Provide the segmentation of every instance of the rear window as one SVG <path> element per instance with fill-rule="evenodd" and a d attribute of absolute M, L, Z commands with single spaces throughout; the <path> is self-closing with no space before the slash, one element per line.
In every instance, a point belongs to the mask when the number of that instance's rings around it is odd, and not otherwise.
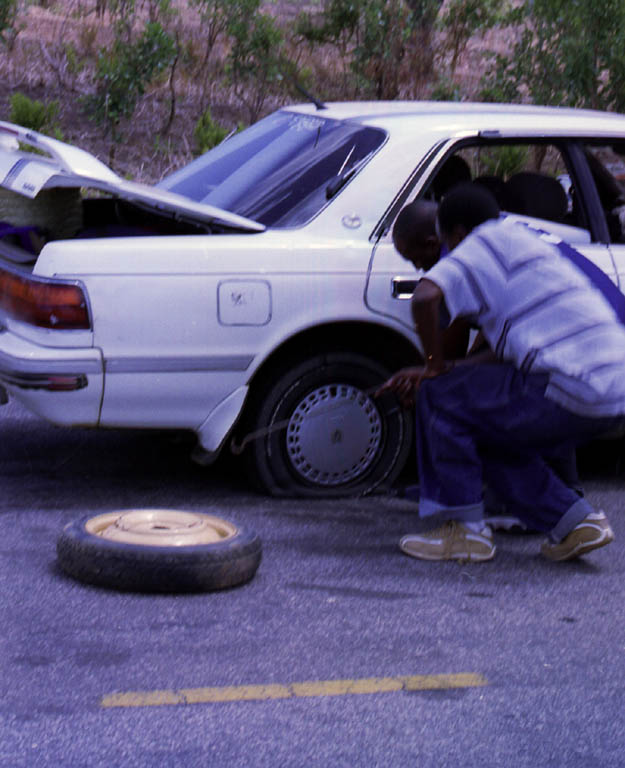
<path fill-rule="evenodd" d="M 180 170 L 165 178 L 158 186 L 187 197 L 195 201 L 212 205 L 257 221 L 268 227 L 286 228 L 299 226 L 312 219 L 384 142 L 385 132 L 355 124 L 283 111 L 276 113 L 234 136 Z"/>

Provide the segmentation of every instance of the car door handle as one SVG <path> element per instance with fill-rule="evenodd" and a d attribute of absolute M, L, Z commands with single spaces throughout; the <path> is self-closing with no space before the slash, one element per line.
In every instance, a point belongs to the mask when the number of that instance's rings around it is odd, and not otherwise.
<path fill-rule="evenodd" d="M 391 282 L 391 289 L 392 297 L 398 299 L 403 300 L 410 299 L 416 287 L 418 280 L 416 279 L 408 279 L 400 277 L 394 277 Z"/>

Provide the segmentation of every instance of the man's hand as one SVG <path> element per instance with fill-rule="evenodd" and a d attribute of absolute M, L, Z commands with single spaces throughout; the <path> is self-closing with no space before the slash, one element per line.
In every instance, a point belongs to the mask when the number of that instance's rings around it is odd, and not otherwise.
<path fill-rule="evenodd" d="M 385 393 L 390 392 L 395 393 L 404 408 L 408 409 L 414 407 L 414 397 L 422 380 L 429 378 L 433 378 L 443 373 L 448 369 L 447 364 L 442 367 L 435 367 L 430 365 L 402 369 L 396 373 L 383 384 L 375 393 L 374 397 L 377 397 Z"/>
<path fill-rule="evenodd" d="M 374 397 L 378 397 L 385 393 L 390 392 L 396 394 L 403 407 L 407 409 L 413 407 L 414 403 L 414 395 L 424 374 L 425 368 L 421 366 L 402 369 L 396 373 L 383 384 L 375 393 Z"/>

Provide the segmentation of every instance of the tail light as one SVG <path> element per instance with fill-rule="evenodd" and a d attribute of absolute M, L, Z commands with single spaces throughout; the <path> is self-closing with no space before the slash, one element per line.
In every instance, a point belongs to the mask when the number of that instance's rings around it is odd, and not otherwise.
<path fill-rule="evenodd" d="M 44 328 L 67 330 L 90 329 L 91 324 L 86 296 L 81 286 L 76 282 L 38 278 L 0 268 L 0 308 L 17 320 Z"/>

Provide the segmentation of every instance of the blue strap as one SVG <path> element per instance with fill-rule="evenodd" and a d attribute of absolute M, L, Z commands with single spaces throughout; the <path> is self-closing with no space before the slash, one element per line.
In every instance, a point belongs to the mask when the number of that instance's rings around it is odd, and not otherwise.
<path fill-rule="evenodd" d="M 554 243 L 561 253 L 576 265 L 591 281 L 595 286 L 604 296 L 615 312 L 622 324 L 625 324 L 625 295 L 620 291 L 606 274 L 590 260 L 567 243 L 561 240 L 559 243 Z"/>
<path fill-rule="evenodd" d="M 603 295 L 615 312 L 620 322 L 625 325 L 625 296 L 604 272 L 585 256 L 561 239 L 555 240 L 555 235 L 539 229 L 525 222 L 518 222 L 540 236 L 548 236 L 548 242 L 556 247 L 560 252 L 564 256 L 577 266 L 590 280 L 593 284 Z M 500 217 L 505 219 L 505 213 Z"/>

